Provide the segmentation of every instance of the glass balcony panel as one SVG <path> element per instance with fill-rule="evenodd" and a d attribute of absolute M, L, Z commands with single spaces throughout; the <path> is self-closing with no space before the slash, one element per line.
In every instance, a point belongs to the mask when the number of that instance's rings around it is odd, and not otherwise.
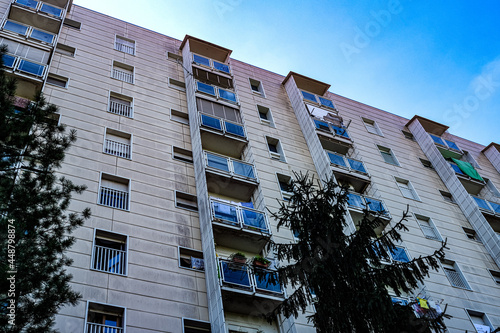
<path fill-rule="evenodd" d="M 339 166 L 348 168 L 347 167 L 347 166 L 343 156 L 334 153 L 328 152 L 327 153 L 331 163 L 336 165 Z"/>
<path fill-rule="evenodd" d="M 246 209 L 242 209 L 242 214 L 244 226 L 249 227 L 257 228 L 264 232 L 268 233 L 268 229 L 266 224 L 265 215 L 262 213 L 251 210 Z"/>
<path fill-rule="evenodd" d="M 220 219 L 231 222 L 233 224 L 238 224 L 237 214 L 237 210 L 235 206 L 218 202 L 212 202 L 212 206 L 214 214 L 214 217 Z"/>
<path fill-rule="evenodd" d="M 236 103 L 237 101 L 236 99 L 236 95 L 232 92 L 219 88 L 219 94 L 220 98 Z"/>
<path fill-rule="evenodd" d="M 37 5 L 38 5 L 38 1 L 32 0 L 16 0 L 16 4 L 17 4 L 34 9 L 36 9 Z"/>
<path fill-rule="evenodd" d="M 315 95 L 311 93 L 303 91 L 301 91 L 302 95 L 303 95 L 304 99 L 317 103 L 317 100 Z"/>
<path fill-rule="evenodd" d="M 247 266 L 239 264 L 223 261 L 221 261 L 223 282 L 234 284 L 251 287 L 248 269 Z"/>
<path fill-rule="evenodd" d="M 228 65 L 215 61 L 213 61 L 214 69 L 216 69 L 216 70 L 230 74 L 230 70 Z"/>
<path fill-rule="evenodd" d="M 454 150 L 460 151 L 459 147 L 456 145 L 457 144 L 453 142 L 448 140 L 445 140 L 445 141 L 449 148 L 453 149 Z"/>
<path fill-rule="evenodd" d="M 30 36 L 31 37 L 33 38 L 49 44 L 52 44 L 54 37 L 54 35 L 46 32 L 34 29 L 33 30 Z"/>
<path fill-rule="evenodd" d="M 431 138 L 432 138 L 435 143 L 441 145 L 446 146 L 444 142 L 440 137 L 430 134 L 429 134 Z"/>
<path fill-rule="evenodd" d="M 348 139 L 350 139 L 349 135 L 348 134 L 346 129 L 341 127 L 335 126 L 331 124 L 330 123 L 331 128 L 335 131 L 336 135 L 338 135 Z"/>
<path fill-rule="evenodd" d="M 253 166 L 248 164 L 233 160 L 233 165 L 234 173 L 237 175 L 254 179 L 256 178 L 255 175 L 254 171 Z"/>
<path fill-rule="evenodd" d="M 348 193 L 348 205 L 354 207 L 358 208 L 363 209 L 365 208 L 365 204 L 363 198 L 359 195 L 352 193 Z"/>
<path fill-rule="evenodd" d="M 391 256 L 393 260 L 403 262 L 409 262 L 410 260 L 404 248 L 399 247 L 395 247 L 394 249 L 390 251 Z"/>
<path fill-rule="evenodd" d="M 4 66 L 7 67 L 12 68 L 14 64 L 16 57 L 8 54 L 4 54 L 2 58 Z"/>
<path fill-rule="evenodd" d="M 43 3 L 40 10 L 42 12 L 59 18 L 60 17 L 62 13 L 62 9 Z"/>
<path fill-rule="evenodd" d="M 212 117 L 207 115 L 203 115 L 202 113 L 201 118 L 202 125 L 210 127 L 219 130 L 223 131 L 222 130 L 221 120 L 217 118 Z"/>
<path fill-rule="evenodd" d="M 480 208 L 486 210 L 491 211 L 491 209 L 488 204 L 484 199 L 472 196 L 474 197 L 471 198 L 473 198 L 479 207 Z"/>
<path fill-rule="evenodd" d="M 384 206 L 382 202 L 378 200 L 370 198 L 367 198 L 365 197 L 366 202 L 368 206 L 368 209 L 375 212 L 385 213 L 386 211 Z"/>
<path fill-rule="evenodd" d="M 489 201 L 489 203 L 490 205 L 497 214 L 500 214 L 500 204 L 499 204 Z"/>
<path fill-rule="evenodd" d="M 348 158 L 347 159 L 351 168 L 352 169 L 359 172 L 366 174 L 367 172 L 365 168 L 363 163 L 360 161 Z"/>
<path fill-rule="evenodd" d="M 45 66 L 38 64 L 22 59 L 20 62 L 18 67 L 19 71 L 21 71 L 29 73 L 38 76 L 42 76 L 45 68 Z"/>
<path fill-rule="evenodd" d="M 462 175 L 465 175 L 463 171 L 456 165 L 451 163 L 449 163 L 452 168 L 453 168 L 454 172 Z"/>
<path fill-rule="evenodd" d="M 273 284 L 272 280 L 276 279 L 276 275 L 277 273 L 266 270 L 260 269 L 256 269 L 255 274 L 256 288 L 276 293 L 282 293 L 281 285 L 279 283 L 275 282 Z"/>
<path fill-rule="evenodd" d="M 197 64 L 203 65 L 209 67 L 210 67 L 210 59 L 208 58 L 203 57 L 195 54 L 193 54 L 193 61 Z"/>
<path fill-rule="evenodd" d="M 326 122 L 315 119 L 314 120 L 314 121 L 316 128 L 322 130 L 330 132 L 330 129 L 328 123 Z"/>
<path fill-rule="evenodd" d="M 245 138 L 246 137 L 245 134 L 243 126 L 229 122 L 226 121 L 225 124 L 226 132 L 231 134 Z"/>
<path fill-rule="evenodd" d="M 318 97 L 320 101 L 321 105 L 334 109 L 335 108 L 333 102 L 331 100 L 321 97 L 318 96 Z"/>
<path fill-rule="evenodd" d="M 28 28 L 28 27 L 21 24 L 10 21 L 6 21 L 5 25 L 4 26 L 4 30 L 6 30 L 20 34 L 25 36 L 27 32 Z"/>
<path fill-rule="evenodd" d="M 212 86 L 201 82 L 197 81 L 197 90 L 201 92 L 206 93 L 213 96 L 216 96 L 215 89 L 216 88 Z"/>
<path fill-rule="evenodd" d="M 229 173 L 229 167 L 227 158 L 221 156 L 215 155 L 208 153 L 206 153 L 207 159 L 207 166 L 215 168 Z"/>

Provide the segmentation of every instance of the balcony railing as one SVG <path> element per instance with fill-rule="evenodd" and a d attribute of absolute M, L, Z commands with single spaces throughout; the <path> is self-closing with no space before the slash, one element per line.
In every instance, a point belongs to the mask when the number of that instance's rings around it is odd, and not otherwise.
<path fill-rule="evenodd" d="M 456 143 L 452 141 L 447 140 L 432 134 L 429 134 L 431 138 L 437 146 L 443 147 L 444 148 L 449 149 L 453 151 L 458 152 L 461 154 L 463 153 Z"/>
<path fill-rule="evenodd" d="M 109 248 L 101 246 L 95 245 L 94 248 L 94 255 L 93 259 L 92 268 L 93 269 L 105 272 L 118 274 L 122 275 L 126 275 L 126 251 Z"/>
<path fill-rule="evenodd" d="M 335 109 L 335 107 L 332 101 L 326 98 L 304 91 L 301 90 L 302 95 L 304 100 L 315 103 L 320 105 L 331 109 Z"/>
<path fill-rule="evenodd" d="M 351 140 L 350 136 L 347 130 L 347 128 L 337 126 L 327 122 L 321 120 L 315 119 L 313 119 L 316 129 L 323 131 L 328 132 L 334 135 L 339 136 L 345 139 Z"/>
<path fill-rule="evenodd" d="M 95 323 L 87 323 L 87 326 L 86 333 L 122 333 L 124 332 L 123 328 L 118 327 L 114 326 L 106 325 Z"/>
<path fill-rule="evenodd" d="M 352 171 L 366 175 L 368 175 L 368 173 L 362 161 L 346 157 L 346 156 L 331 152 L 327 152 L 327 154 L 331 163 L 332 164 L 339 167 L 344 168 L 350 171 Z"/>
<path fill-rule="evenodd" d="M 221 99 L 231 103 L 238 104 L 238 101 L 235 93 L 217 86 L 210 85 L 199 81 L 196 81 L 196 90 L 199 92 L 207 94 L 217 98 L 217 99 Z"/>
<path fill-rule="evenodd" d="M 475 196 L 471 196 L 481 210 L 489 212 L 491 214 L 496 214 L 500 215 L 500 204 L 483 199 Z"/>
<path fill-rule="evenodd" d="M 227 74 L 231 74 L 230 68 L 229 65 L 216 61 L 212 59 L 208 58 L 195 54 L 193 54 L 193 62 L 198 65 L 205 66 L 210 68 Z"/>
<path fill-rule="evenodd" d="M 212 153 L 205 151 L 205 159 L 206 167 L 219 170 L 229 175 L 254 181 L 257 181 L 257 179 L 254 166 L 251 164 L 230 158 L 225 156 Z"/>
<path fill-rule="evenodd" d="M 31 26 L 27 26 L 23 24 L 9 20 L 7 20 L 4 25 L 3 30 L 9 31 L 18 34 L 27 38 L 31 38 L 47 44 L 52 45 L 54 41 L 54 34 L 37 29 Z"/>
<path fill-rule="evenodd" d="M 265 269 L 255 269 L 251 270 L 249 266 L 232 262 L 227 260 L 219 260 L 221 275 L 221 282 L 222 286 L 233 287 L 239 290 L 245 290 L 253 293 L 270 295 L 268 294 L 283 297 L 284 293 L 282 286 L 278 282 L 273 283 L 274 276 L 273 275 L 278 273 Z"/>
<path fill-rule="evenodd" d="M 249 208 L 232 204 L 214 199 L 211 199 L 211 207 L 212 221 L 239 227 L 239 228 L 258 231 L 269 235 L 270 231 L 265 213 Z"/>
<path fill-rule="evenodd" d="M 122 52 L 133 55 L 135 54 L 135 46 L 131 46 L 117 41 L 115 43 L 115 49 Z"/>
<path fill-rule="evenodd" d="M 106 138 L 104 148 L 104 153 L 121 157 L 129 159 L 131 158 L 131 148 L 130 144 L 128 144 L 117 142 Z"/>
<path fill-rule="evenodd" d="M 200 122 L 201 126 L 207 127 L 221 132 L 227 134 L 243 138 L 246 138 L 245 130 L 242 124 L 235 123 L 222 118 L 210 115 L 205 114 L 200 112 Z"/>
<path fill-rule="evenodd" d="M 3 60 L 5 67 L 12 69 L 12 71 L 31 75 L 40 78 L 44 76 L 46 69 L 46 65 L 39 63 L 35 62 L 31 60 L 10 54 L 6 54 L 3 56 Z"/>
<path fill-rule="evenodd" d="M 390 214 L 381 200 L 379 200 L 361 195 L 356 193 L 350 192 L 348 194 L 348 205 L 349 207 L 361 210 L 367 209 L 371 212 L 379 214 L 383 217 L 390 218 Z"/>
<path fill-rule="evenodd" d="M 27 8 L 33 10 L 52 16 L 52 17 L 61 18 L 62 12 L 63 14 L 63 9 L 50 5 L 41 1 L 31 0 L 16 0 L 14 3 L 25 8 Z"/>
<path fill-rule="evenodd" d="M 108 112 L 124 116 L 131 118 L 133 117 L 133 109 L 129 102 L 128 104 L 127 104 L 114 101 L 110 101 Z"/>
<path fill-rule="evenodd" d="M 101 186 L 100 191 L 99 204 L 110 207 L 124 210 L 128 210 L 129 206 L 129 193 L 126 191 L 117 190 L 112 188 Z"/>
<path fill-rule="evenodd" d="M 129 83 L 133 84 L 134 82 L 134 74 L 125 71 L 117 68 L 113 68 L 112 74 L 112 78 Z"/>

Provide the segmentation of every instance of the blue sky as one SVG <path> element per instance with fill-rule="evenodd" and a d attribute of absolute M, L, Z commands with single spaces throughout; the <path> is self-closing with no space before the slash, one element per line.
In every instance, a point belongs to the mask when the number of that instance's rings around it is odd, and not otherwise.
<path fill-rule="evenodd" d="M 493 141 L 500 143 L 500 40 L 500 4 L 499 0 L 469 1 L 417 1 L 413 0 L 357 1 L 340 0 L 332 1 L 303 1 L 185 0 L 181 1 L 153 0 L 134 1 L 128 0 L 74 0 L 74 3 L 179 39 L 188 34 L 204 39 L 233 50 L 232 57 L 283 75 L 291 70 L 330 84 L 330 91 L 390 112 L 409 118 L 417 114 L 450 126 L 451 133 L 485 145 Z"/>

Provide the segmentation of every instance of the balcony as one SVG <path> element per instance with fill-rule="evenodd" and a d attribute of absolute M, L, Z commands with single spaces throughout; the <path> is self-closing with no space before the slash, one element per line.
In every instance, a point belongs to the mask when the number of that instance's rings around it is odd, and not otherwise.
<path fill-rule="evenodd" d="M 240 157 L 244 148 L 248 142 L 244 125 L 225 119 L 199 112 L 199 121 L 203 147 L 208 150 L 215 151 L 227 156 L 236 157 Z"/>
<path fill-rule="evenodd" d="M 125 210 L 129 210 L 129 194 L 127 191 L 123 191 L 107 187 L 101 186 L 99 193 L 100 193 L 99 198 L 99 204 L 105 206 Z"/>
<path fill-rule="evenodd" d="M 249 201 L 255 189 L 258 185 L 258 180 L 256 174 L 255 167 L 251 164 L 222 155 L 205 151 L 205 163 L 207 184 L 209 192 L 219 193 L 229 197 L 235 198 L 242 201 Z"/>
<path fill-rule="evenodd" d="M 251 268 L 247 265 L 235 263 L 230 261 L 219 259 L 220 281 L 223 297 L 224 306 L 234 312 L 247 314 L 256 312 L 261 308 L 254 304 L 270 303 L 271 309 L 280 304 L 285 299 L 285 293 L 281 285 L 271 282 L 274 271 L 263 269 Z M 261 311 L 267 311 L 267 308 Z"/>
<path fill-rule="evenodd" d="M 445 158 L 451 158 L 460 159 L 463 155 L 464 154 L 455 142 L 447 140 L 435 135 L 431 134 L 429 134 L 429 135 L 434 142 L 438 149 Z"/>
<path fill-rule="evenodd" d="M 255 253 L 259 253 L 267 243 L 271 236 L 271 234 L 267 218 L 264 212 L 243 206 L 211 198 L 210 202 L 211 216 L 214 232 L 215 241 L 219 245 L 230 248 L 236 248 L 240 250 Z"/>
<path fill-rule="evenodd" d="M 302 90 L 301 91 L 302 96 L 305 101 L 314 103 L 318 105 L 319 106 L 327 108 L 332 110 L 336 110 L 334 104 L 331 100 L 321 96 Z"/>
<path fill-rule="evenodd" d="M 112 273 L 120 275 L 126 275 L 126 251 L 95 245 L 93 255 L 92 269 L 97 270 L 104 272 Z"/>
<path fill-rule="evenodd" d="M 322 120 L 316 118 L 312 118 L 315 127 L 318 135 L 322 141 L 335 141 L 336 145 L 340 144 L 346 147 L 345 152 L 351 147 L 353 143 L 351 138 L 346 127 L 333 124 L 333 123 Z M 322 145 L 328 150 L 328 146 Z"/>
<path fill-rule="evenodd" d="M 108 112 L 127 117 L 132 118 L 133 118 L 133 109 L 130 102 L 126 101 L 114 100 L 110 100 L 108 111 Z"/>
<path fill-rule="evenodd" d="M 383 201 L 372 198 L 355 193 L 349 191 L 348 196 L 348 207 L 351 209 L 362 212 L 364 209 L 368 209 L 368 211 L 374 214 L 379 215 L 380 213 L 380 217 L 384 219 L 391 219 L 391 216 L 388 210 L 387 210 Z"/>
<path fill-rule="evenodd" d="M 480 198 L 475 196 L 471 196 L 474 200 L 482 212 L 491 215 L 495 215 L 499 217 L 500 219 L 500 204 Z"/>
<path fill-rule="evenodd" d="M 38 80 L 42 80 L 45 75 L 47 65 L 40 63 L 18 56 L 11 54 L 5 54 L 3 57 L 5 67 L 12 70 L 12 72 L 21 74 L 21 75 L 30 77 Z"/>
<path fill-rule="evenodd" d="M 47 31 L 53 34 L 57 34 L 59 30 L 65 12 L 62 8 L 54 6 L 45 2 L 33 0 L 17 0 L 12 3 L 8 18 L 23 24 L 32 25 L 37 28 Z"/>
<path fill-rule="evenodd" d="M 230 66 L 227 64 L 193 53 L 193 64 L 207 68 L 211 69 L 211 70 L 231 75 L 231 73 Z"/>
<path fill-rule="evenodd" d="M 127 144 L 108 139 L 105 139 L 105 142 L 103 151 L 104 153 L 124 158 L 129 159 L 131 158 L 131 148 L 130 144 Z"/>
<path fill-rule="evenodd" d="M 465 188 L 468 193 L 473 195 L 477 195 L 482 189 L 486 184 L 484 181 L 474 168 L 473 166 L 466 162 L 461 161 L 454 159 L 454 163 L 448 162 L 450 166 L 453 170 L 459 180 Z M 457 163 L 461 163 L 462 167 L 456 164 Z"/>
<path fill-rule="evenodd" d="M 212 96 L 218 100 L 222 100 L 222 101 L 234 104 L 239 104 L 235 93 L 229 90 L 224 89 L 220 87 L 215 86 L 198 81 L 196 81 L 196 90 L 197 92 Z"/>
<path fill-rule="evenodd" d="M 28 39 L 34 40 L 41 43 L 52 46 L 56 35 L 33 27 L 9 20 L 7 20 L 4 25 L 3 30 L 24 37 Z"/>
<path fill-rule="evenodd" d="M 347 157 L 343 155 L 337 153 L 326 151 L 328 157 L 334 174 L 337 180 L 353 185 L 356 192 L 363 193 L 367 186 L 371 183 L 370 177 L 362 161 Z"/>

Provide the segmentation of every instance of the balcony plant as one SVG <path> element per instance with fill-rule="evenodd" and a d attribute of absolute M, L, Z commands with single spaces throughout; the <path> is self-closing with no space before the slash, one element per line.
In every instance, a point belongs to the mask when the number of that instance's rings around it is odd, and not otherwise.
<path fill-rule="evenodd" d="M 236 252 L 238 253 L 233 253 L 230 257 L 231 261 L 235 263 L 244 264 L 246 263 L 246 256 L 245 254 L 241 252 Z"/>
<path fill-rule="evenodd" d="M 263 268 L 268 268 L 271 263 L 271 261 L 259 255 L 253 258 L 253 265 L 254 267 Z"/>

